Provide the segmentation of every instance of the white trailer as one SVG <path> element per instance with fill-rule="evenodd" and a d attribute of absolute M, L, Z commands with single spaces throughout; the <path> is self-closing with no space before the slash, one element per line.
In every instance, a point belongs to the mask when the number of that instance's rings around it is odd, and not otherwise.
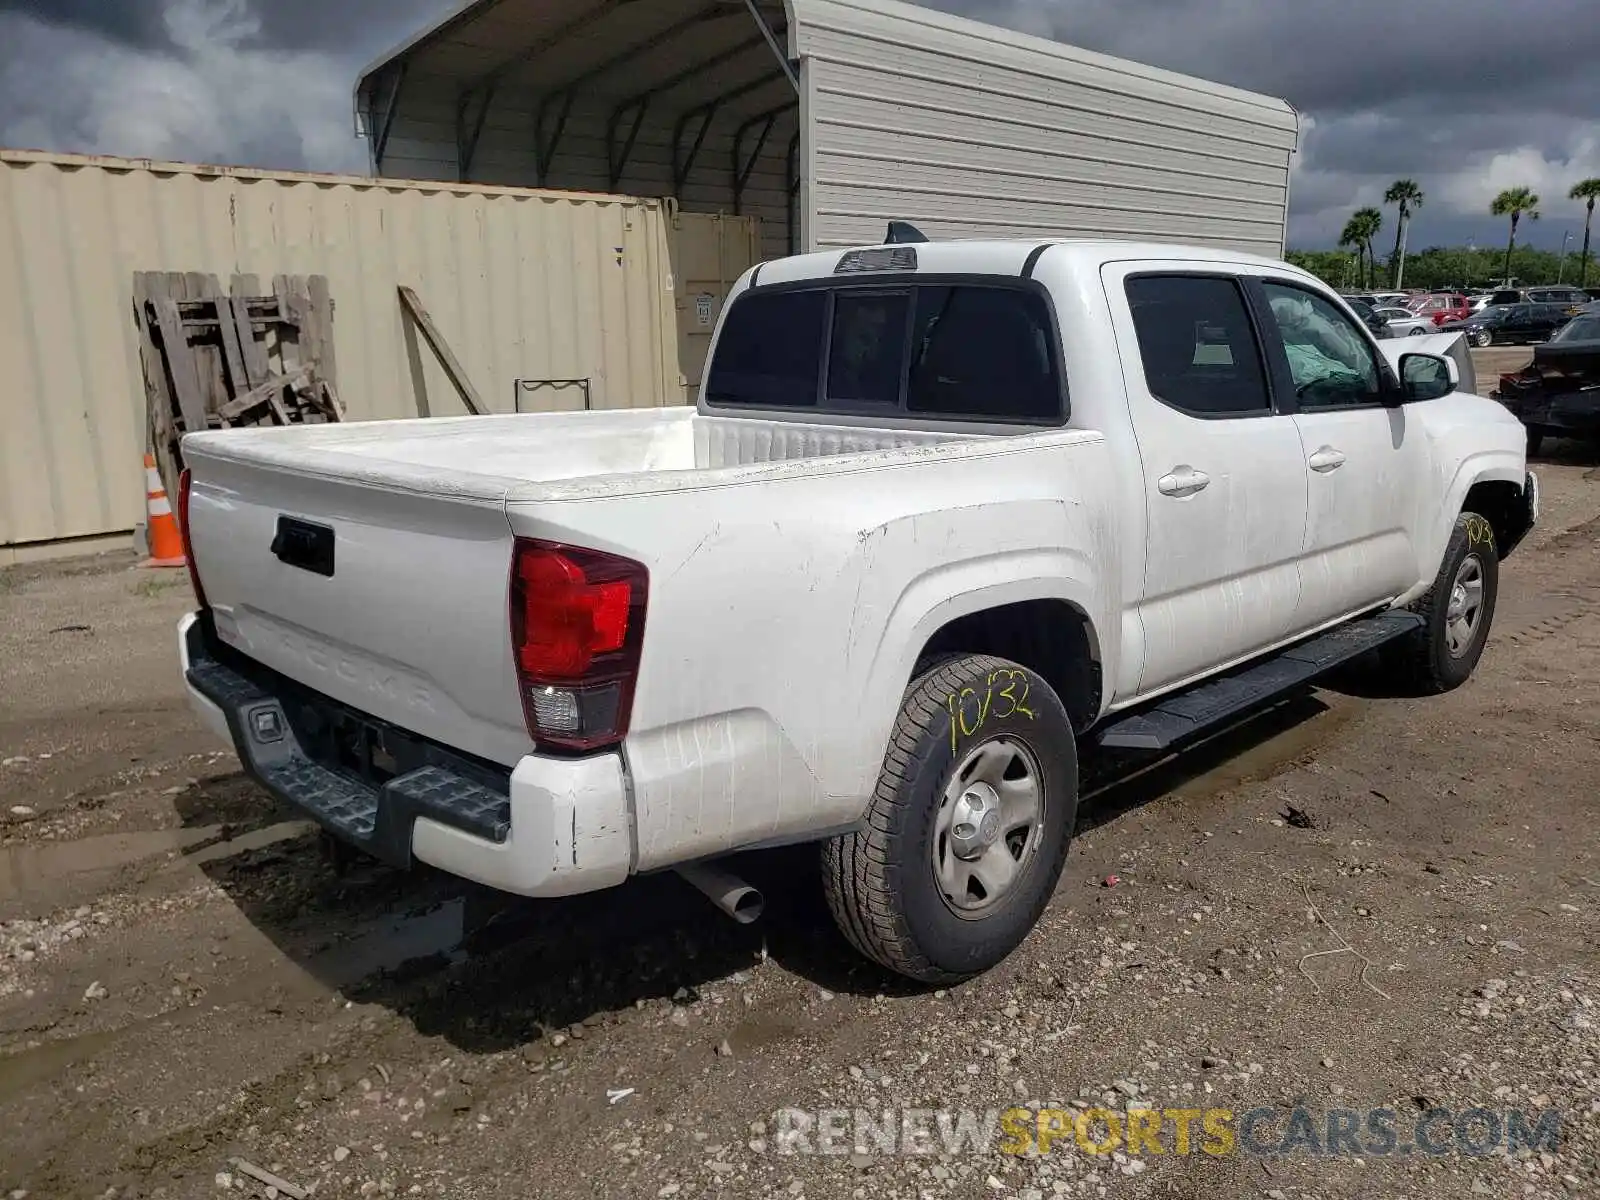
<path fill-rule="evenodd" d="M 374 174 L 673 197 L 683 211 L 760 216 L 763 256 L 879 241 L 888 219 L 909 219 L 932 237 L 1148 237 L 1276 255 L 1284 249 L 1290 163 L 1297 139 L 1297 116 L 1286 102 L 890 0 L 475 0 L 366 69 L 356 86 L 357 123 L 369 139 Z"/>

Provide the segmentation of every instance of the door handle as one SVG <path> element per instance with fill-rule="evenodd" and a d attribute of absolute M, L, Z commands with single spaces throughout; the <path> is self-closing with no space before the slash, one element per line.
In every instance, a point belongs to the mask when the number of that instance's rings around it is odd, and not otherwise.
<path fill-rule="evenodd" d="M 1344 465 L 1347 460 L 1345 455 L 1336 449 L 1329 446 L 1323 446 L 1308 459 L 1308 464 L 1312 470 L 1321 473 L 1328 473 Z"/>
<path fill-rule="evenodd" d="M 1211 480 L 1207 474 L 1185 465 L 1158 479 L 1158 490 L 1164 495 L 1176 497 L 1186 497 L 1197 493 L 1209 485 Z"/>

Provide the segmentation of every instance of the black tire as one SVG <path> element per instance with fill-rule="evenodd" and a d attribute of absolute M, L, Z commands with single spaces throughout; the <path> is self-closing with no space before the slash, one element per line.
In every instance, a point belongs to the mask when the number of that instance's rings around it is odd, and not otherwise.
<path fill-rule="evenodd" d="M 1499 558 L 1493 529 L 1488 520 L 1476 513 L 1465 512 L 1458 517 L 1449 539 L 1441 568 L 1431 589 L 1411 607 L 1426 620 L 1423 629 L 1396 648 L 1395 664 L 1413 691 L 1440 694 L 1460 686 L 1471 676 L 1483 652 L 1492 625 L 1497 599 Z M 1481 604 L 1470 635 L 1456 651 L 1451 648 L 1450 613 L 1453 590 L 1469 559 L 1475 561 L 1482 583 Z"/>
<path fill-rule="evenodd" d="M 1078 794 L 1076 742 L 1068 715 L 1053 689 L 1038 674 L 1016 663 L 989 656 L 965 656 L 939 662 L 913 680 L 905 696 L 862 829 L 823 843 L 822 866 L 826 900 L 843 934 L 862 954 L 892 971 L 923 983 L 952 983 L 981 973 L 1007 958 L 1032 929 L 1058 883 L 1075 825 Z M 980 747 L 1020 744 L 1039 773 L 1040 814 L 1017 875 L 1002 897 L 981 912 L 961 915 L 935 877 L 936 827 L 955 769 Z M 970 730 L 965 713 L 978 718 Z"/>

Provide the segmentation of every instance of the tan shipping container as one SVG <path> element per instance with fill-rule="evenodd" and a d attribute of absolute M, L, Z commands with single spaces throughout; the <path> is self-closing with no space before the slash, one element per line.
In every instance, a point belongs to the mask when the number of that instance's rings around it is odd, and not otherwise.
<path fill-rule="evenodd" d="M 489 407 L 501 412 L 583 407 L 582 387 L 519 387 L 518 381 L 586 380 L 592 408 L 681 404 L 698 381 L 692 350 L 680 371 L 680 347 L 699 326 L 684 310 L 695 302 L 674 266 L 677 261 L 725 263 L 722 292 L 754 258 L 758 235 L 754 219 L 678 215 L 662 200 L 513 188 L 303 174 L 0 150 L 0 565 L 29 545 L 121 533 L 144 521 L 141 457 L 146 444 L 145 406 L 131 304 L 135 271 L 182 271 L 216 275 L 226 290 L 231 275 L 323 274 L 330 280 L 339 389 L 351 420 L 461 413 L 460 402 L 396 297 L 399 284 L 415 289 Z"/>

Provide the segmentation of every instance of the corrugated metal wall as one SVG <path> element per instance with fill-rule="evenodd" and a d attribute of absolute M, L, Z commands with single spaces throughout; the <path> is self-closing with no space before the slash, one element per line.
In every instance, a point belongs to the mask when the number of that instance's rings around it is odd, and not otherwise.
<path fill-rule="evenodd" d="M 0 546 L 111 533 L 144 520 L 141 458 L 147 436 L 131 305 L 131 280 L 136 270 L 200 271 L 220 276 L 324 273 L 330 282 L 341 394 L 353 419 L 461 412 L 458 400 L 425 345 L 402 319 L 396 287 L 414 287 L 491 407 L 512 412 L 516 379 L 590 378 L 595 408 L 681 403 L 678 312 L 673 278 L 674 238 L 724 235 L 722 222 L 674 230 L 659 200 L 266 172 L 0 151 Z M 581 392 L 552 390 L 527 394 L 523 407 L 580 407 Z"/>
<path fill-rule="evenodd" d="M 807 134 L 803 157 L 809 244 L 816 248 L 878 241 L 888 219 L 910 219 L 933 237 L 1094 236 L 1157 238 L 1280 255 L 1285 234 L 1289 160 L 1297 140 L 1297 118 L 1286 103 L 887 0 L 794 0 L 793 50 L 803 59 Z"/>

